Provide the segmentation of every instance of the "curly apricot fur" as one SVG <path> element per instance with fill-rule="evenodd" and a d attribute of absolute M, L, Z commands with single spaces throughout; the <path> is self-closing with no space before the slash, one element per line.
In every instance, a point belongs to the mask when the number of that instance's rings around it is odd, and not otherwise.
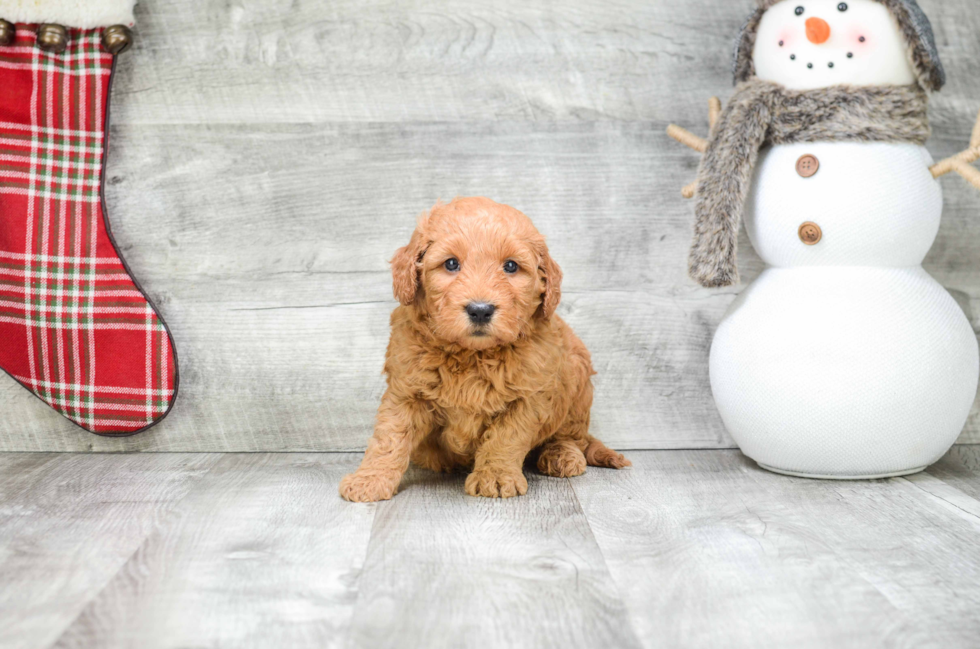
<path fill-rule="evenodd" d="M 522 467 L 528 454 L 537 450 L 539 471 L 551 476 L 569 477 L 581 474 L 586 465 L 621 468 L 630 462 L 588 434 L 593 391 L 590 377 L 594 374 L 588 350 L 555 311 L 561 299 L 561 270 L 550 256 L 543 237 L 523 213 L 485 198 L 457 198 L 422 215 L 408 245 L 399 250 L 392 261 L 393 290 L 401 305 L 391 314 L 391 336 L 384 365 L 388 385 L 377 414 L 375 429 L 360 467 L 340 483 L 340 494 L 350 501 L 374 501 L 391 498 L 410 462 L 434 471 L 470 470 L 464 489 L 469 495 L 505 498 L 524 494 L 528 486 Z M 474 324 L 466 314 L 465 306 L 477 300 L 496 307 L 489 325 Z M 509 259 L 517 263 L 517 272 L 505 272 L 504 265 Z M 447 270 L 446 259 L 457 259 L 459 270 Z"/>

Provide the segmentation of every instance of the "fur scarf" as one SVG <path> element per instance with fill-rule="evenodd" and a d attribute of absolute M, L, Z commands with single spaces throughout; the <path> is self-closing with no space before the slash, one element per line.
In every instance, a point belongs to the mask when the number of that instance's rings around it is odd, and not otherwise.
<path fill-rule="evenodd" d="M 702 160 L 698 175 L 695 234 L 689 257 L 689 275 L 704 287 L 723 287 L 738 283 L 737 258 L 737 239 L 743 209 L 760 148 L 770 145 L 826 141 L 905 142 L 924 144 L 930 135 L 927 113 L 927 95 L 920 86 L 838 86 L 809 91 L 791 91 L 781 85 L 752 78 L 740 84 L 712 130 L 707 150 Z"/>

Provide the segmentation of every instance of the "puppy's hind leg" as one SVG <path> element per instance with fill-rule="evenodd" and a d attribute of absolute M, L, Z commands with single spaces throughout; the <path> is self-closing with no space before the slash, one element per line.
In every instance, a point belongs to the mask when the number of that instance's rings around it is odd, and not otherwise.
<path fill-rule="evenodd" d="M 582 475 L 586 471 L 587 461 L 578 441 L 570 439 L 552 439 L 541 446 L 536 466 L 539 472 L 552 477 L 567 478 Z"/>
<path fill-rule="evenodd" d="M 601 442 L 588 434 L 588 420 L 567 423 L 560 432 L 541 446 L 537 462 L 538 471 L 545 475 L 564 478 L 578 476 L 585 472 L 587 466 L 620 469 L 631 465 L 631 462 L 622 455 L 608 448 Z"/>
<path fill-rule="evenodd" d="M 568 418 L 562 430 L 555 439 L 545 444 L 556 443 L 558 439 L 571 439 L 579 454 L 588 466 L 619 469 L 631 466 L 631 462 L 622 455 L 608 448 L 600 441 L 589 434 L 593 388 L 590 380 L 584 386 L 582 392 L 570 410 Z M 563 451 L 564 461 L 569 462 L 573 461 L 571 451 Z M 555 475 L 542 469 L 539 459 L 539 470 L 549 475 Z M 548 449 L 544 448 L 542 452 L 542 458 Z"/>
<path fill-rule="evenodd" d="M 605 446 L 601 441 L 590 436 L 587 436 L 588 444 L 584 454 L 588 465 L 597 467 L 621 469 L 625 467 L 632 466 L 631 462 L 621 454 Z"/>

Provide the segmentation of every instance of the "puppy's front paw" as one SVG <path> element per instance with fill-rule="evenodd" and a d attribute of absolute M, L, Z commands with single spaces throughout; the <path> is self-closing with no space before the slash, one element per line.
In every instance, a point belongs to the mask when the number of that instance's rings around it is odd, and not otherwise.
<path fill-rule="evenodd" d="M 344 499 L 353 502 L 373 502 L 391 499 L 397 490 L 397 482 L 383 476 L 355 472 L 344 477 L 340 482 L 339 493 Z"/>
<path fill-rule="evenodd" d="M 507 498 L 526 493 L 528 486 L 527 480 L 521 471 L 517 469 L 506 471 L 495 471 L 488 469 L 478 469 L 468 476 L 465 483 L 465 491 L 468 495 L 495 498 Z"/>

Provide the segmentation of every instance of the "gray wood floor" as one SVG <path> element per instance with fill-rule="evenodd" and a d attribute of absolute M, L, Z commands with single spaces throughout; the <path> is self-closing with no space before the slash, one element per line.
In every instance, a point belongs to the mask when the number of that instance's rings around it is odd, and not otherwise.
<path fill-rule="evenodd" d="M 408 240 L 416 215 L 440 198 L 481 194 L 523 209 L 543 231 L 565 275 L 561 313 L 591 349 L 596 370 L 595 434 L 617 448 L 732 448 L 710 395 L 707 358 L 712 333 L 739 289 L 702 290 L 685 276 L 693 207 L 679 192 L 694 176 L 699 157 L 665 136 L 670 121 L 705 135 L 708 97 L 731 95 L 730 46 L 756 0 L 142 0 L 137 6 L 134 48 L 120 57 L 113 88 L 111 142 L 106 195 L 114 235 L 134 273 L 159 306 L 175 337 L 181 365 L 181 396 L 168 419 L 147 434 L 125 439 L 96 438 L 79 430 L 0 374 L 0 451 L 346 451 L 364 448 L 383 386 L 380 374 L 393 300 L 386 261 Z M 980 20 L 976 0 L 919 0 L 935 29 L 950 84 L 931 99 L 932 154 L 939 159 L 965 148 L 980 105 Z M 957 176 L 944 179 L 945 209 L 941 232 L 924 265 L 954 296 L 980 331 L 980 195 Z M 755 279 L 763 267 L 744 235 L 739 245 L 744 281 Z M 980 443 L 980 405 L 973 413 L 960 441 Z"/>
<path fill-rule="evenodd" d="M 464 497 L 462 479 L 412 470 L 395 500 L 375 505 L 348 505 L 336 495 L 337 481 L 360 459 L 355 454 L 0 454 L 0 646 L 5 649 L 246 647 L 574 647 L 837 648 L 896 647 L 976 648 L 980 630 L 980 446 L 960 446 L 923 475 L 873 482 L 818 482 L 766 474 L 734 450 L 632 452 L 633 469 L 619 472 L 591 469 L 581 478 L 563 480 L 531 475 L 528 496 L 503 502 Z"/>

